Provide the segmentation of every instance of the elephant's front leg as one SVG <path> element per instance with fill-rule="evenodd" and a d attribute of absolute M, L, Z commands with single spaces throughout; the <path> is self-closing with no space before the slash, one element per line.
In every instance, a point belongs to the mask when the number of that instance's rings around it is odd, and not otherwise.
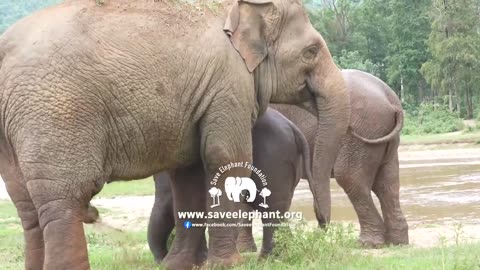
<path fill-rule="evenodd" d="M 251 133 L 252 125 L 251 112 L 241 111 L 245 108 L 231 108 L 229 112 L 221 111 L 208 112 L 202 121 L 200 128 L 202 133 L 201 148 L 202 157 L 205 167 L 207 183 L 209 189 L 216 188 L 221 191 L 225 191 L 225 182 L 228 177 L 251 177 L 251 171 L 243 166 L 247 163 L 252 164 L 252 137 Z M 207 210 L 209 217 L 208 221 L 209 225 L 209 252 L 208 257 L 210 264 L 231 265 L 241 260 L 241 257 L 236 247 L 236 241 L 238 216 L 234 216 L 238 212 L 240 203 L 229 200 L 226 195 L 219 196 L 219 205 L 212 205 L 212 201 L 208 200 Z M 231 165 L 228 170 L 224 170 L 227 165 Z M 210 226 L 213 222 L 216 226 Z"/>
<path fill-rule="evenodd" d="M 238 228 L 238 233 L 236 241 L 237 248 L 239 252 L 257 252 L 257 247 L 253 236 L 252 225 L 252 219 L 248 218 L 242 219 L 242 226 Z M 249 213 L 253 210 L 251 205 L 247 203 L 239 203 L 241 210 Z"/>
<path fill-rule="evenodd" d="M 201 265 L 206 259 L 207 251 L 205 235 L 204 218 L 180 217 L 179 214 L 194 213 L 199 213 L 201 214 L 205 212 L 206 199 L 207 191 L 205 187 L 203 165 L 199 163 L 188 167 L 176 170 L 170 174 L 171 178 L 170 184 L 173 195 L 175 220 L 175 238 L 171 248 L 164 260 L 165 268 L 174 270 L 181 269 L 191 269 L 195 266 Z M 192 224 L 202 224 L 202 226 L 192 226 Z M 164 228 L 155 228 L 158 229 L 166 229 Z"/>

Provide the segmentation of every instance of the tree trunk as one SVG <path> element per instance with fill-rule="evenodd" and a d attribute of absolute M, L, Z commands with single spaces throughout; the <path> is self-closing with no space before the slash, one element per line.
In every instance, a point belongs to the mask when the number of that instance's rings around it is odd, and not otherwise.
<path fill-rule="evenodd" d="M 452 112 L 453 112 L 453 102 L 452 93 L 452 89 L 453 88 L 449 87 L 449 111 Z"/>
<path fill-rule="evenodd" d="M 468 87 L 466 89 L 466 102 L 465 100 L 466 108 L 467 112 L 466 119 L 471 119 L 474 117 L 473 114 L 473 107 L 472 100 L 471 89 L 472 88 Z"/>
<path fill-rule="evenodd" d="M 453 79 L 450 75 L 449 82 L 449 86 L 448 84 L 449 91 L 448 89 L 449 101 L 449 111 L 452 112 L 454 111 L 453 104 L 453 88 L 452 83 Z"/>
<path fill-rule="evenodd" d="M 459 95 L 459 92 L 457 88 L 457 84 L 456 84 L 455 80 L 456 79 L 452 79 L 452 83 L 454 91 L 454 97 L 455 107 L 457 114 L 457 115 L 461 116 L 461 99 Z M 451 77 L 453 78 L 453 76 Z"/>
<path fill-rule="evenodd" d="M 400 90 L 401 101 L 404 102 L 404 85 L 403 78 L 403 74 L 401 74 L 400 77 L 400 86 L 401 92 Z"/>

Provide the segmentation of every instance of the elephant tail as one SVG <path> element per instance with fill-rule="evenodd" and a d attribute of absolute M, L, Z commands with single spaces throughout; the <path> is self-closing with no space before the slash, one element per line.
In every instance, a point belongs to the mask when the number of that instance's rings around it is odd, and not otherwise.
<path fill-rule="evenodd" d="M 95 223 L 99 218 L 99 212 L 96 207 L 92 206 L 89 202 L 88 208 L 84 216 L 84 218 L 83 222 L 89 224 Z"/>
<path fill-rule="evenodd" d="M 396 122 L 395 126 L 390 133 L 380 138 L 374 139 L 368 139 L 361 136 L 355 132 L 351 126 L 350 125 L 349 130 L 352 134 L 355 137 L 366 143 L 371 144 L 379 144 L 387 142 L 391 140 L 400 133 L 400 132 L 403 127 L 404 116 L 403 111 L 400 107 L 395 113 L 395 122 Z"/>
<path fill-rule="evenodd" d="M 311 156 L 310 151 L 307 140 L 306 139 L 304 135 L 296 125 L 289 120 L 287 119 L 290 126 L 294 134 L 296 142 L 297 145 L 302 154 L 304 175 L 305 175 L 308 181 L 309 181 L 313 180 L 311 168 Z"/>

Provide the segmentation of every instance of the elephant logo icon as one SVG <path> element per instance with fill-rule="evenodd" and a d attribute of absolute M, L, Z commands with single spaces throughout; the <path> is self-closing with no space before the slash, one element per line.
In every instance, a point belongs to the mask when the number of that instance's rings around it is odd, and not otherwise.
<path fill-rule="evenodd" d="M 255 182 L 251 178 L 245 177 L 228 177 L 225 181 L 225 192 L 227 197 L 230 201 L 239 202 L 252 202 L 255 200 L 257 193 L 257 188 Z"/>
<path fill-rule="evenodd" d="M 209 191 L 209 193 L 213 200 L 213 204 L 209 207 L 213 208 L 219 206 L 220 204 L 219 198 L 222 194 L 222 193 L 221 189 L 215 188 L 217 187 L 212 187 Z"/>

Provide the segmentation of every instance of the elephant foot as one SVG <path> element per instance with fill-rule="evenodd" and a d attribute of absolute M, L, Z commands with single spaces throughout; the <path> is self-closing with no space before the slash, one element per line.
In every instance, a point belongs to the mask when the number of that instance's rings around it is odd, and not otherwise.
<path fill-rule="evenodd" d="M 255 242 L 251 242 L 253 243 L 238 243 L 237 246 L 238 252 L 242 253 L 245 252 L 257 252 L 257 244 L 256 246 Z"/>
<path fill-rule="evenodd" d="M 251 241 L 247 241 L 237 242 L 237 248 L 240 253 L 249 252 L 255 252 L 257 251 L 257 247 L 254 241 L 253 240 Z"/>
<path fill-rule="evenodd" d="M 189 254 L 185 253 L 173 254 L 169 253 L 163 260 L 162 262 L 166 269 L 173 270 L 190 270 L 200 266 L 205 262 L 206 255 L 202 250 L 201 254 Z"/>
<path fill-rule="evenodd" d="M 385 237 L 382 235 L 384 234 L 361 234 L 359 239 L 359 243 L 362 247 L 367 248 L 380 248 L 384 246 L 385 244 Z"/>
<path fill-rule="evenodd" d="M 237 252 L 227 257 L 219 257 L 209 254 L 208 258 L 208 262 L 209 266 L 215 267 L 216 266 L 227 267 L 231 267 L 235 265 L 241 264 L 244 260 L 244 258 Z"/>
<path fill-rule="evenodd" d="M 267 249 L 262 249 L 259 255 L 258 259 L 260 260 L 265 259 L 270 255 L 272 254 L 272 250 L 274 249 L 265 250 Z"/>
<path fill-rule="evenodd" d="M 164 259 L 166 256 L 168 252 L 163 252 L 159 254 L 153 254 L 155 262 L 158 264 L 162 264 Z"/>
<path fill-rule="evenodd" d="M 386 238 L 386 242 L 387 244 L 396 245 L 407 245 L 409 244 L 408 227 L 407 229 L 393 230 L 387 232 L 385 238 Z"/>

